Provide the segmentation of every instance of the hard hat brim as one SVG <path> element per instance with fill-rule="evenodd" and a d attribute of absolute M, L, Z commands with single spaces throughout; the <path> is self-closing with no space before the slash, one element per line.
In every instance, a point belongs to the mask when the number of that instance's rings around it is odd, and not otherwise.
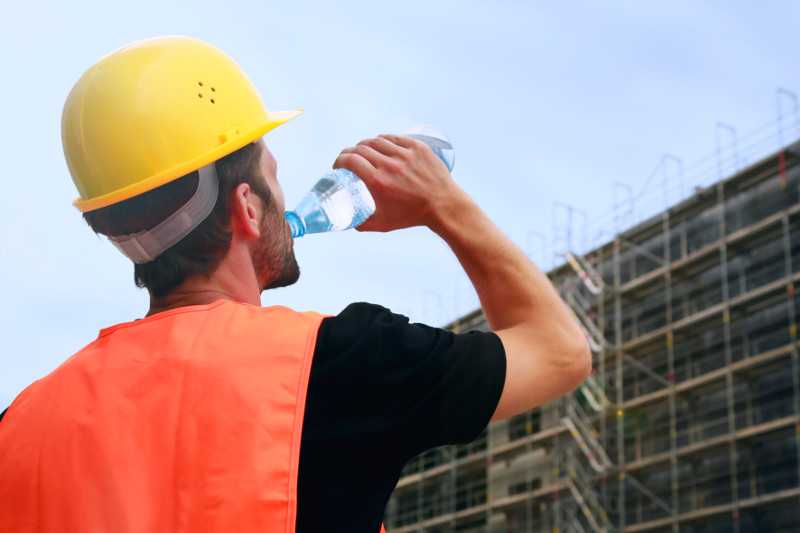
<path fill-rule="evenodd" d="M 256 141 L 270 131 L 303 113 L 302 108 L 288 111 L 268 112 L 266 122 L 248 132 L 220 132 L 220 145 L 198 157 L 194 159 L 167 169 L 160 173 L 128 186 L 97 197 L 76 199 L 73 204 L 82 212 L 88 212 L 121 202 L 154 189 L 199 169 L 234 152 L 252 142 Z"/>

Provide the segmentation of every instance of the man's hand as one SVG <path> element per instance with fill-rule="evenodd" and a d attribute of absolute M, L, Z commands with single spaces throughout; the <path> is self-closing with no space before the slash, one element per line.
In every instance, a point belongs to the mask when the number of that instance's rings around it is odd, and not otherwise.
<path fill-rule="evenodd" d="M 415 226 L 427 226 L 434 229 L 443 217 L 454 216 L 460 205 L 470 202 L 467 195 L 452 178 L 446 167 L 425 143 L 409 137 L 393 135 L 381 135 L 378 137 L 364 140 L 354 147 L 344 149 L 333 164 L 333 168 L 345 168 L 352 171 L 364 181 L 376 201 L 376 212 L 366 221 L 358 227 L 358 231 L 376 231 L 385 232 Z"/>

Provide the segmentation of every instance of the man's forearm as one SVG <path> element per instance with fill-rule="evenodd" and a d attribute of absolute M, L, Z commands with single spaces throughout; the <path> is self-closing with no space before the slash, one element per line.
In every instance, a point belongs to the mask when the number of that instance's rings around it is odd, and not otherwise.
<path fill-rule="evenodd" d="M 496 331 L 526 324 L 550 328 L 549 333 L 566 338 L 583 335 L 572 314 L 545 275 L 488 217 L 473 201 L 464 195 L 448 212 L 440 213 L 431 228 L 444 239 L 456 255 L 476 289 L 483 309 L 491 328 Z"/>

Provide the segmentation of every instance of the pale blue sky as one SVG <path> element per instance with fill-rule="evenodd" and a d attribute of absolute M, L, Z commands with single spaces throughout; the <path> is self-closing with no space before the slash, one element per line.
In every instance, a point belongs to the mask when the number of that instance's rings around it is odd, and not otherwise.
<path fill-rule="evenodd" d="M 0 28 L 0 100 L 4 109 L 0 134 L 5 192 L 0 199 L 1 272 L 7 300 L 0 313 L 4 343 L 0 356 L 0 406 L 8 403 L 25 385 L 45 374 L 94 337 L 100 327 L 144 315 L 147 295 L 133 286 L 130 264 L 109 243 L 94 236 L 71 205 L 76 193 L 63 162 L 59 126 L 62 103 L 79 74 L 101 56 L 133 40 L 167 34 L 187 34 L 210 41 L 235 57 L 251 76 L 271 109 L 306 108 L 306 115 L 266 136 L 277 161 L 288 204 L 293 204 L 330 165 L 341 148 L 378 133 L 399 131 L 419 122 L 429 122 L 448 132 L 457 150 L 454 176 L 512 238 L 525 247 L 532 231 L 551 236 L 553 202 L 567 202 L 588 212 L 593 220 L 611 210 L 613 183 L 620 180 L 640 189 L 664 152 L 674 153 L 690 163 L 713 151 L 717 120 L 736 126 L 741 135 L 775 119 L 775 88 L 800 89 L 796 39 L 800 8 L 793 1 L 739 2 L 524 2 L 520 0 L 364 2 L 240 1 L 4 2 Z M 475 295 L 445 245 L 426 230 L 416 229 L 388 235 L 347 233 L 304 238 L 295 246 L 303 277 L 295 287 L 264 294 L 263 301 L 334 313 L 351 301 L 379 302 L 416 320 L 440 324 L 476 307 Z M 714 179 L 714 163 L 696 168 L 700 180 Z"/>

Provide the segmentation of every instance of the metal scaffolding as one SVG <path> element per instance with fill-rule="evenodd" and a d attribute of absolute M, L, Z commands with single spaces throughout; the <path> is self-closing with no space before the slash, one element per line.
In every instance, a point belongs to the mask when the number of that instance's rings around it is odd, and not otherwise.
<path fill-rule="evenodd" d="M 531 532 L 702 532 L 800 531 L 800 369 L 797 319 L 800 306 L 800 147 L 798 141 L 705 188 L 582 255 L 572 249 L 573 233 L 559 232 L 563 264 L 548 274 L 585 329 L 594 355 L 594 375 L 574 393 L 558 401 L 491 426 L 476 443 L 428 451 L 408 465 L 387 510 L 386 524 L 393 533 L 416 531 Z M 449 325 L 455 331 L 489 329 L 479 310 Z M 565 208 L 568 219 L 576 214 Z"/>

